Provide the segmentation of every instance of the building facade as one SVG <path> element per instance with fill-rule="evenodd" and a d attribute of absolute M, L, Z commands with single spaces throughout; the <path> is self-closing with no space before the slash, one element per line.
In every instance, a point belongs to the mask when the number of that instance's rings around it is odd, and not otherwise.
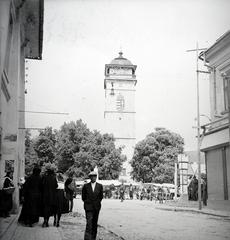
<path fill-rule="evenodd" d="M 135 72 L 137 66 L 132 64 L 129 60 L 123 57 L 123 53 L 121 51 L 118 57 L 112 60 L 110 64 L 105 64 L 105 78 L 104 82 L 105 96 L 105 109 L 104 113 L 105 125 L 105 131 L 113 134 L 116 140 L 116 147 L 123 146 L 124 148 L 122 153 L 128 158 L 124 163 L 121 178 L 127 181 L 130 180 L 131 167 L 129 163 L 133 156 L 134 149 L 136 141 L 135 132 L 135 114 L 136 116 L 135 107 L 135 87 L 137 82 Z"/>
<path fill-rule="evenodd" d="M 25 161 L 25 76 L 25 59 L 41 59 L 42 49 L 43 27 L 43 0 L 32 0 L 28 1 L 20 0 L 1 0 L 0 3 L 0 83 L 1 87 L 0 92 L 0 184 L 2 185 L 6 170 L 10 169 L 13 170 L 13 179 L 16 189 L 13 196 L 14 204 L 14 210 L 17 211 L 19 203 L 19 192 L 18 185 L 20 177 L 24 177 Z"/>
<path fill-rule="evenodd" d="M 208 196 L 208 200 L 229 200 L 230 192 L 230 145 L 229 147 L 230 139 L 230 126 L 229 122 L 230 118 L 230 82 L 230 31 L 228 31 L 215 42 L 212 46 L 202 53 L 200 55 L 200 59 L 202 59 L 210 72 L 210 86 L 211 122 L 203 127 L 204 131 L 201 149 L 205 154 L 207 170 Z"/>

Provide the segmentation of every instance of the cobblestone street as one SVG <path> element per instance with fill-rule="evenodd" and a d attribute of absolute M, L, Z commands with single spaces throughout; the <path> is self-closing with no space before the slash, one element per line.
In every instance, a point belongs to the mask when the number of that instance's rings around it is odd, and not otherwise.
<path fill-rule="evenodd" d="M 217 211 L 192 212 L 186 208 L 176 210 L 166 204 L 161 204 L 149 201 L 129 200 L 125 200 L 122 204 L 119 200 L 109 199 L 111 200 L 104 199 L 102 203 L 102 207 L 99 219 L 98 236 L 97 240 L 172 240 L 170 239 L 185 240 L 195 239 L 204 240 L 215 240 L 230 239 L 230 215 L 228 210 L 225 217 L 213 216 Z M 53 218 L 50 218 L 50 228 L 42 228 L 42 218 L 40 218 L 40 222 L 32 228 L 23 226 L 18 224 L 16 215 L 12 215 L 11 218 L 0 219 L 0 239 L 5 240 L 49 240 L 53 239 L 58 240 L 82 240 L 84 236 L 85 224 L 85 219 L 82 200 L 78 198 L 74 200 L 74 212 L 62 216 L 60 227 L 58 228 L 52 226 Z M 2 228 L 5 222 L 6 229 Z"/>
<path fill-rule="evenodd" d="M 160 204 L 155 202 L 134 200 L 133 201 L 127 200 L 121 203 L 119 200 L 103 200 L 102 205 L 102 209 L 99 218 L 99 225 L 103 226 L 104 228 L 113 232 L 122 238 L 128 240 L 147 240 L 162 239 L 166 240 L 177 239 L 188 239 L 211 240 L 230 239 L 229 232 L 230 234 L 230 218 L 217 217 L 203 214 L 187 212 L 164 211 L 156 208 L 160 206 Z M 83 214 L 84 214 L 81 199 L 75 199 L 75 210 Z"/>

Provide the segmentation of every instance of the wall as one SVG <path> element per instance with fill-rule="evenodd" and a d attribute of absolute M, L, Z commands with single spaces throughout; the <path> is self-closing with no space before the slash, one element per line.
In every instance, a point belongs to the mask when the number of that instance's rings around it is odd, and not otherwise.
<path fill-rule="evenodd" d="M 13 212 L 17 212 L 19 208 L 19 194 L 18 183 L 20 177 L 24 176 L 24 130 L 19 130 L 19 126 L 24 126 L 24 113 L 20 113 L 19 110 L 24 110 L 24 90 L 25 86 L 24 79 L 24 50 L 21 39 L 23 31 L 24 31 L 20 12 L 15 11 L 14 1 L 0 1 L 0 31 L 1 67 L 1 93 L 0 98 L 1 110 L 0 125 L 2 129 L 2 144 L 1 148 L 0 173 L 0 181 L 2 181 L 5 174 L 5 168 L 6 162 L 12 162 L 14 171 L 13 178 L 14 184 L 16 188 L 13 195 L 14 205 Z M 12 39 L 11 45 L 7 49 L 8 33 L 10 13 L 13 18 Z M 10 53 L 9 58 L 9 66 L 7 76 L 3 70 L 7 68 L 4 66 L 6 53 Z M 6 91 L 10 95 L 7 99 Z M 5 88 L 2 87 L 3 81 Z M 10 9 L 10 3 L 12 4 Z"/>
<path fill-rule="evenodd" d="M 208 189 L 208 199 L 211 200 L 224 200 L 223 185 L 223 173 L 222 154 L 221 149 L 216 149 L 214 150 L 208 151 L 206 157 L 207 155 L 207 169 Z"/>

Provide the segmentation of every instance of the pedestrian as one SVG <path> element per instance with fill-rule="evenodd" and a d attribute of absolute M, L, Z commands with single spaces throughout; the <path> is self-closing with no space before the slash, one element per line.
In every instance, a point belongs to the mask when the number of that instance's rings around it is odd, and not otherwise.
<path fill-rule="evenodd" d="M 41 211 L 41 197 L 42 181 L 40 175 L 41 170 L 37 167 L 34 167 L 32 175 L 29 177 L 27 179 L 23 186 L 23 203 L 21 212 L 19 217 L 18 222 L 29 226 L 32 227 L 35 222 L 36 224 L 39 220 L 39 218 Z"/>
<path fill-rule="evenodd" d="M 207 206 L 207 186 L 206 177 L 203 177 L 201 180 L 201 194 L 202 192 L 201 196 L 202 194 L 203 205 L 206 206 Z"/>
<path fill-rule="evenodd" d="M 74 182 L 73 178 L 69 176 L 66 180 L 64 186 L 65 193 L 66 195 L 67 200 L 68 198 L 69 204 L 69 212 L 72 212 L 73 208 L 73 204 L 74 192 Z"/>
<path fill-rule="evenodd" d="M 198 199 L 198 181 L 195 175 L 194 175 L 192 183 L 192 197 L 194 201 L 197 201 Z"/>
<path fill-rule="evenodd" d="M 45 173 L 42 180 L 42 195 L 43 213 L 44 221 L 42 225 L 42 227 L 49 227 L 49 218 L 54 215 L 55 204 L 56 192 L 58 185 L 55 174 L 55 170 L 54 169 L 51 165 L 47 165 L 46 168 Z"/>
<path fill-rule="evenodd" d="M 53 226 L 59 227 L 60 226 L 60 222 L 61 216 L 62 214 L 70 212 L 69 211 L 69 202 L 65 195 L 64 188 L 64 180 L 63 173 L 59 171 L 60 172 L 57 172 L 56 176 L 58 184 L 58 188 L 56 189 L 56 193 L 54 209 L 54 219 Z"/>
<path fill-rule="evenodd" d="M 134 190 L 132 184 L 130 184 L 129 191 L 129 196 L 132 201 L 133 198 L 133 192 Z"/>
<path fill-rule="evenodd" d="M 9 214 L 13 207 L 13 193 L 15 189 L 13 181 L 13 171 L 14 170 L 10 169 L 9 170 L 8 169 L 4 178 L 2 191 L 1 192 L 1 215 L 6 218 L 10 216 L 10 214 Z"/>
<path fill-rule="evenodd" d="M 91 181 L 83 186 L 82 191 L 82 199 L 84 203 L 85 214 L 86 218 L 86 227 L 85 231 L 84 240 L 96 240 L 97 232 L 97 225 L 99 214 L 101 207 L 101 202 L 103 198 L 103 186 L 100 184 L 96 182 L 97 176 L 97 172 L 93 171 L 89 173 L 89 177 Z"/>
<path fill-rule="evenodd" d="M 122 183 L 119 190 L 120 195 L 120 199 L 122 203 L 124 200 L 125 191 L 125 187 L 123 183 L 122 181 Z"/>
<path fill-rule="evenodd" d="M 189 201 L 192 200 L 192 176 L 190 176 L 188 180 L 188 188 L 187 186 L 188 192 L 188 199 Z"/>
<path fill-rule="evenodd" d="M 143 200 L 144 199 L 146 195 L 146 190 L 144 186 L 141 190 L 140 196 L 140 200 Z"/>

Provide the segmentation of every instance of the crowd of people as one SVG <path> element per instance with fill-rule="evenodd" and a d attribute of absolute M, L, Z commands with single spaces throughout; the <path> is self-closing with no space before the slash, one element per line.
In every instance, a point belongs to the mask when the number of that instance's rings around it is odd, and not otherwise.
<path fill-rule="evenodd" d="M 149 201 L 155 200 L 159 200 L 160 203 L 161 201 L 166 200 L 173 199 L 174 195 L 174 194 L 168 187 L 156 186 L 152 185 L 148 186 L 134 186 L 131 184 L 126 186 L 123 182 L 120 186 L 116 186 L 116 188 L 114 185 L 106 186 L 104 188 L 104 198 L 109 198 L 120 199 L 122 203 L 125 199 L 129 199 L 131 200 L 135 199 L 144 200 L 151 200 Z"/>
<path fill-rule="evenodd" d="M 64 177 L 62 172 L 55 172 L 54 168 L 47 166 L 43 174 L 41 174 L 41 169 L 38 167 L 34 167 L 32 174 L 27 178 L 23 184 L 20 184 L 20 202 L 22 205 L 21 212 L 18 219 L 18 222 L 26 226 L 33 227 L 33 224 L 39 222 L 39 217 L 43 217 L 44 221 L 43 222 L 42 227 L 49 227 L 49 220 L 52 215 L 53 217 L 53 225 L 59 228 L 61 216 L 63 213 L 67 213 L 73 211 L 74 182 L 73 178 L 69 177 L 64 181 Z M 13 205 L 12 197 L 13 191 L 9 192 L 5 191 L 6 189 L 13 188 L 12 171 L 8 171 L 5 177 L 1 194 L 0 214 L 4 217 L 8 217 Z"/>
<path fill-rule="evenodd" d="M 34 223 L 39 222 L 39 217 L 43 217 L 44 221 L 43 222 L 42 227 L 49 227 L 49 219 L 52 215 L 54 217 L 53 226 L 59 227 L 60 223 L 61 215 L 68 212 L 72 211 L 73 205 L 73 189 L 71 189 L 71 183 L 74 179 L 68 178 L 64 183 L 64 178 L 62 172 L 55 172 L 53 168 L 47 167 L 44 173 L 41 177 L 41 172 L 40 168 L 35 167 L 31 176 L 27 178 L 23 186 L 22 193 L 23 198 L 22 203 L 22 208 L 21 213 L 18 220 L 19 223 L 32 227 Z"/>

